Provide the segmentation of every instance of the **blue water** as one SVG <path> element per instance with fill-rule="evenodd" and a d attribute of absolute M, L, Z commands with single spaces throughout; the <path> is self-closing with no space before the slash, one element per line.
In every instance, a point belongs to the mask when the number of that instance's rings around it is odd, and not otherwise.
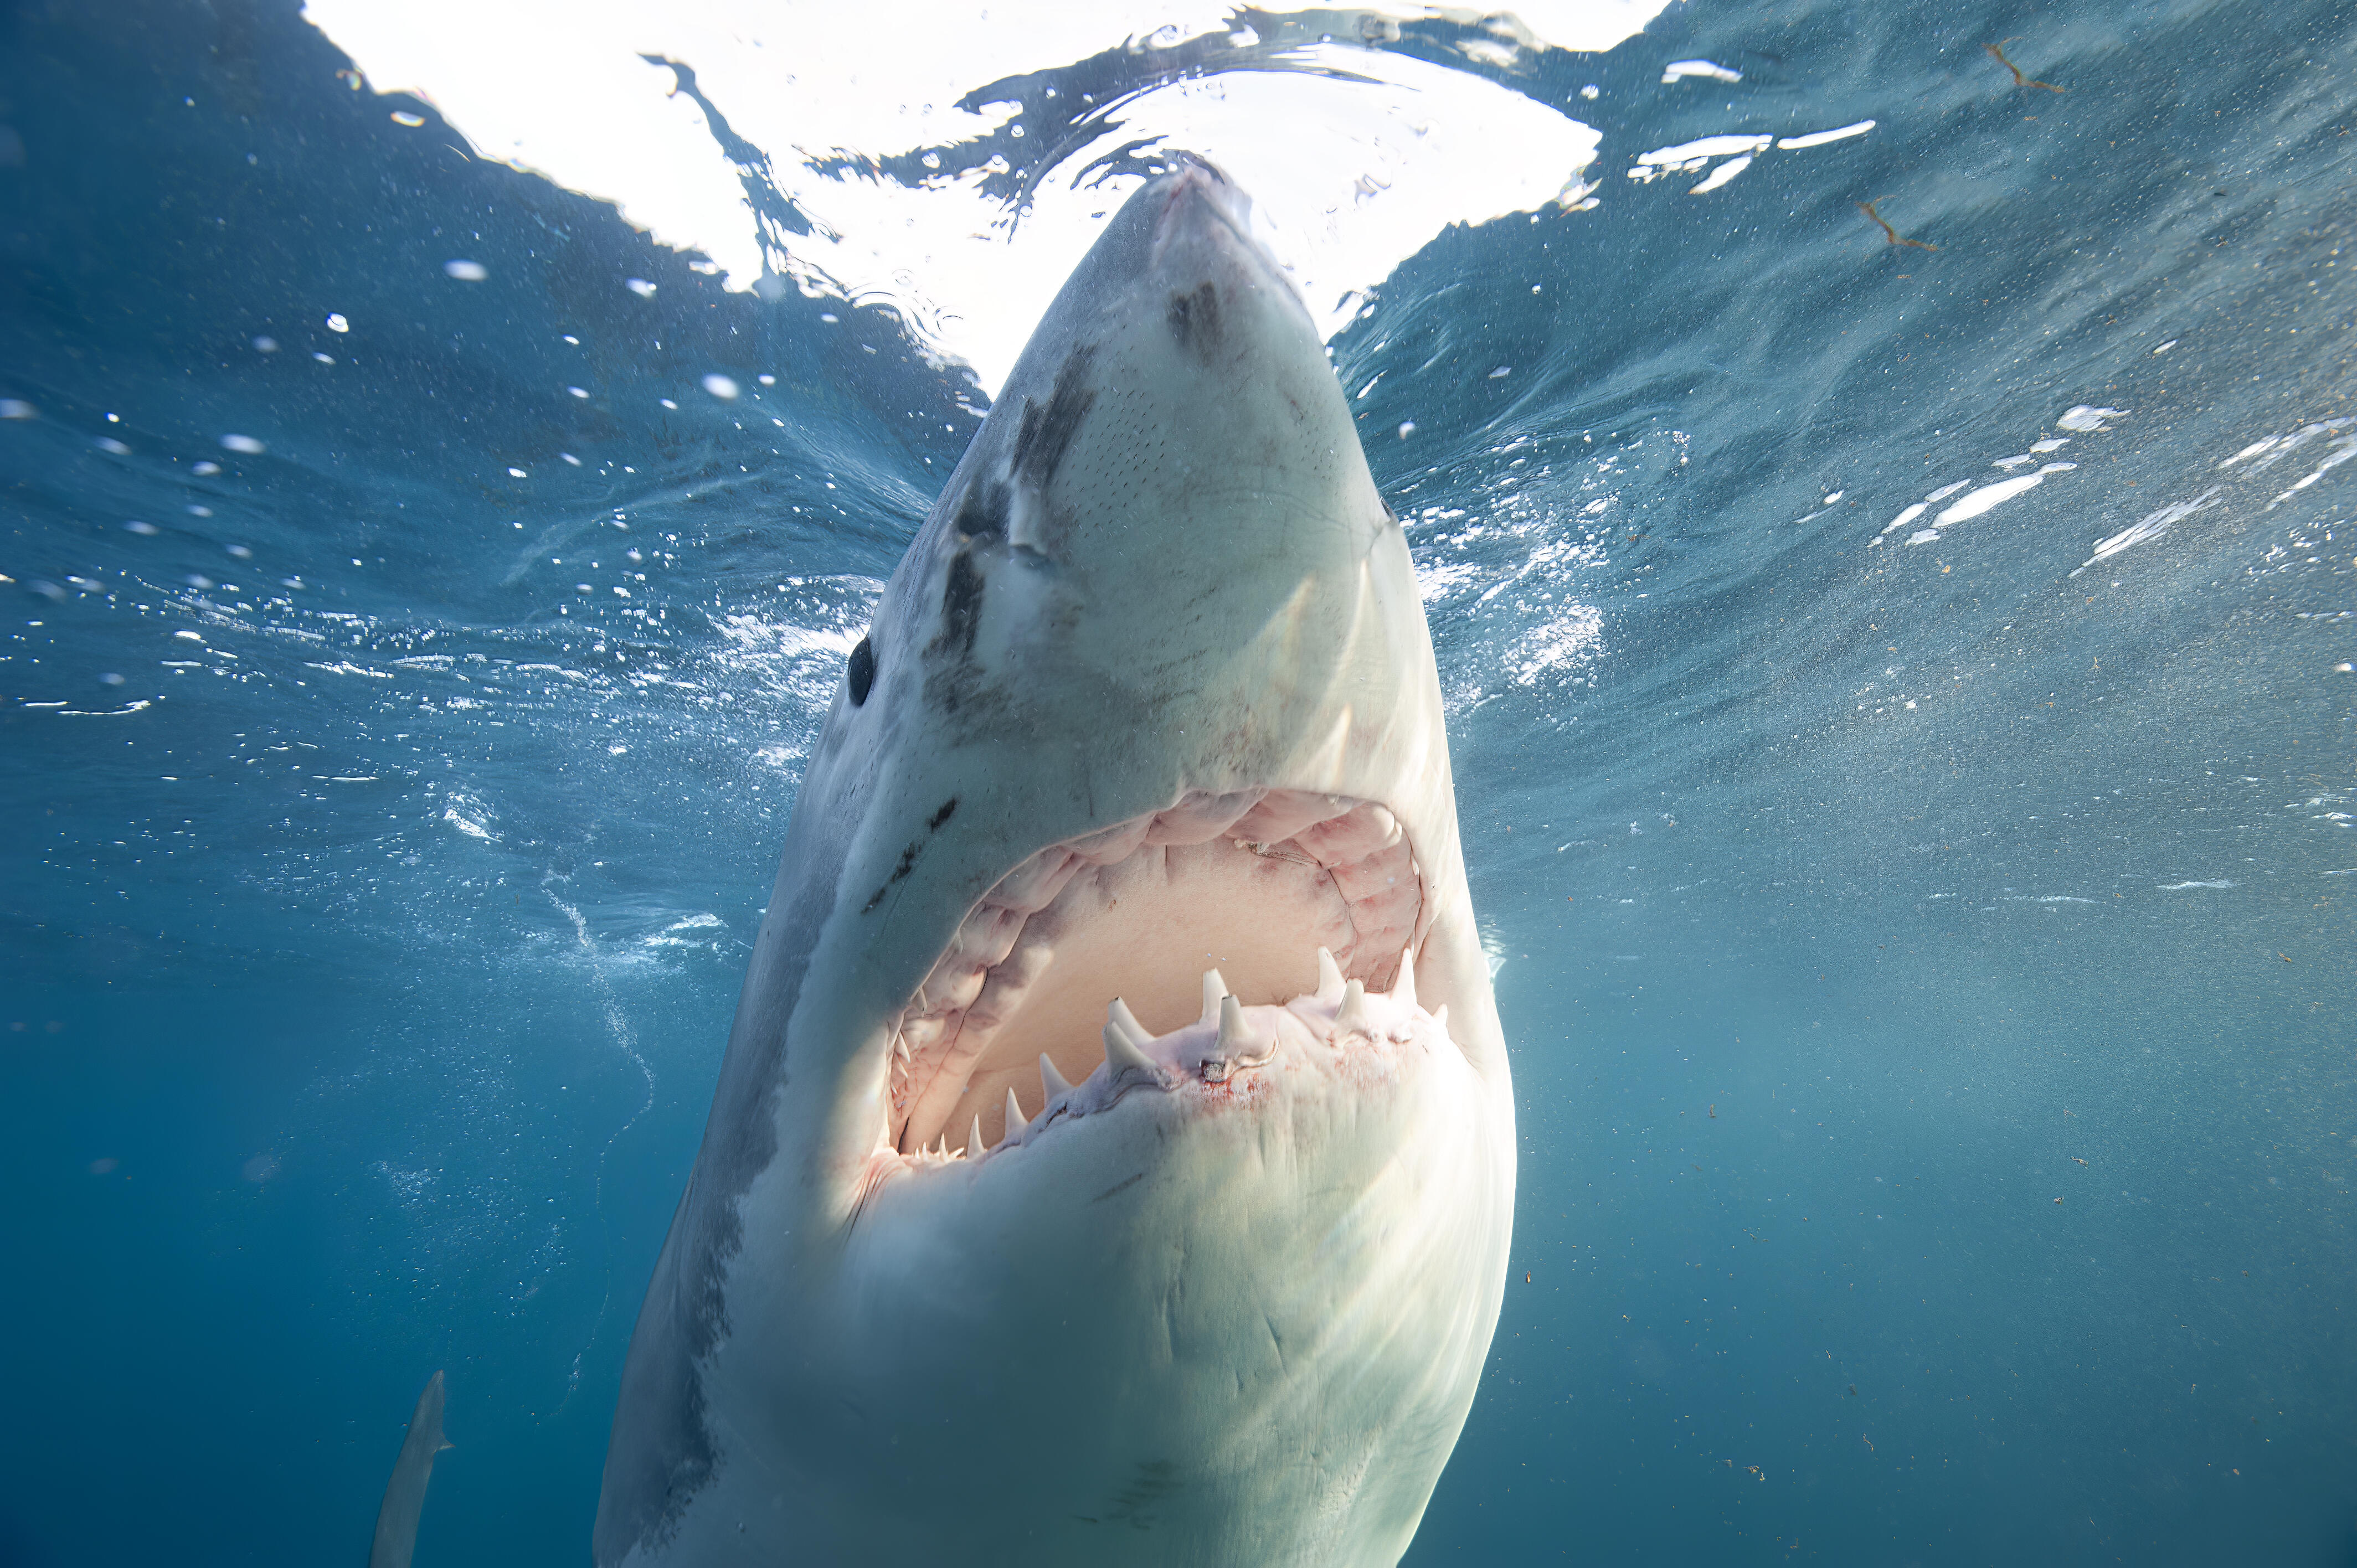
<path fill-rule="evenodd" d="M 1410 1563 L 2347 1563 L 2357 1560 L 2357 1068 L 2354 453 L 2356 21 L 2330 4 L 1834 5 L 1679 5 L 1607 56 L 1542 54 L 1497 77 L 1598 127 L 1598 208 L 1450 230 L 1402 266 L 1335 352 L 1379 478 L 1411 529 L 1450 700 L 1466 846 L 1514 1052 L 1524 1143 L 1512 1283 L 1480 1396 Z M 346 59 L 285 4 L 0 8 L 0 804 L 7 822 L 0 951 L 1 1563 L 359 1562 L 416 1391 L 447 1367 L 450 1437 L 425 1512 L 420 1565 L 581 1562 L 628 1329 L 694 1146 L 806 745 L 876 592 L 972 428 L 967 380 L 928 361 L 885 308 L 729 292 L 593 200 L 468 153 L 336 79 Z M 1872 136 L 1761 163 L 1712 195 L 1625 176 L 1641 153 L 1741 128 L 1787 136 L 1872 117 Z M 1745 81 L 1659 89 L 1664 61 L 1708 57 Z M 1943 509 L 2052 463 L 2074 464 L 1945 525 Z M 2018 88 L 1980 46 L 2016 34 L 2011 58 L 2067 92 Z M 1437 22 L 1394 46 L 1477 70 Z M 490 274 L 454 292 L 448 255 Z"/>

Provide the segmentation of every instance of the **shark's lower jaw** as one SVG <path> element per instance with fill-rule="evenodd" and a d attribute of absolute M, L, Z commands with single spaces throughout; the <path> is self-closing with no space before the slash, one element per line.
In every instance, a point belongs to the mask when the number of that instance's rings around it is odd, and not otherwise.
<path fill-rule="evenodd" d="M 1448 1045 L 1444 1021 L 1416 1005 L 1411 957 L 1426 900 L 1421 874 L 1407 835 L 1383 804 L 1323 792 L 1275 789 L 1188 795 L 1170 807 L 1032 854 L 979 898 L 903 1012 L 887 1023 L 889 1064 L 888 1170 L 947 1160 L 957 1144 L 967 1160 L 1046 1135 L 1056 1122 L 1104 1108 L 1135 1089 L 1171 1092 L 1184 1085 L 1235 1091 L 1282 1051 L 1332 1053 Z"/>

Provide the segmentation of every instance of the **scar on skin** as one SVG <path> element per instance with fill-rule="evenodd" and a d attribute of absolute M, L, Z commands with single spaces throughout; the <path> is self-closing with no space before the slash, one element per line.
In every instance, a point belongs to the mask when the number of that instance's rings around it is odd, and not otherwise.
<path fill-rule="evenodd" d="M 2025 89 L 2038 88 L 2060 94 L 2065 92 L 2067 89 L 2039 80 L 2028 78 L 2004 53 L 2004 45 L 2018 41 L 2018 37 L 2006 38 L 1998 43 L 1984 45 L 1985 50 L 2012 73 L 2015 86 Z"/>
<path fill-rule="evenodd" d="M 1876 209 L 1878 201 L 1891 199 L 1885 197 L 1875 200 L 1856 203 L 1859 209 L 1883 231 L 1889 243 L 1896 246 L 1906 246 L 1935 252 L 1939 249 L 1936 245 L 1900 236 L 1887 220 L 1882 218 Z"/>

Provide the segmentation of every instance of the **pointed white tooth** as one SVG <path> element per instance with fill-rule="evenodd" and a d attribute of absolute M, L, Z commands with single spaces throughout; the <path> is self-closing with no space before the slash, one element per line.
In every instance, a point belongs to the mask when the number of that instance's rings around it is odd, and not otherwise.
<path fill-rule="evenodd" d="M 1444 1004 L 1432 1015 L 1437 1031 L 1445 1036 L 1448 1031 L 1448 1005 Z"/>
<path fill-rule="evenodd" d="M 968 1160 L 978 1160 L 985 1150 L 978 1113 L 973 1117 L 965 1154 Z"/>
<path fill-rule="evenodd" d="M 905 1064 L 910 1060 L 910 1051 L 905 1036 L 896 1035 L 892 1047 L 892 1055 L 896 1061 Z"/>
<path fill-rule="evenodd" d="M 1215 1023 L 1220 1015 L 1222 999 L 1228 995 L 1228 988 L 1218 970 L 1212 969 L 1205 972 L 1202 977 L 1203 1005 L 1200 1022 L 1207 1025 Z"/>
<path fill-rule="evenodd" d="M 1019 1102 L 1011 1086 L 1007 1089 L 1005 1113 L 1005 1125 L 1001 1141 L 1010 1140 L 1024 1131 L 1027 1122 L 1020 1109 Z"/>
<path fill-rule="evenodd" d="M 1061 1074 L 1050 1058 L 1043 1052 L 1039 1060 L 1045 1099 L 1051 1101 L 1060 1096 L 1069 1093 L 1072 1086 Z"/>
<path fill-rule="evenodd" d="M 1252 1044 L 1245 1036 L 1245 1026 L 1241 1004 L 1235 997 L 1229 995 L 1222 999 L 1219 1009 L 1219 1031 L 1214 1049 L 1222 1058 L 1231 1058 L 1243 1053 Z"/>
<path fill-rule="evenodd" d="M 1402 954 L 1392 998 L 1405 1008 L 1413 1009 L 1416 1004 L 1413 948 L 1411 944 Z"/>
<path fill-rule="evenodd" d="M 1150 1071 L 1156 1070 L 1156 1065 L 1116 1024 L 1108 1020 L 1103 1034 L 1106 1063 L 1111 1074 L 1115 1075 L 1131 1069 L 1141 1069 Z"/>
<path fill-rule="evenodd" d="M 1355 978 L 1347 983 L 1335 1018 L 1335 1031 L 1337 1035 L 1351 1033 L 1372 1036 L 1372 1023 L 1367 1008 L 1363 983 Z"/>
<path fill-rule="evenodd" d="M 1145 1027 L 1127 1006 L 1125 1000 L 1117 996 L 1110 1004 L 1108 1011 L 1108 1022 L 1120 1027 L 1133 1044 L 1142 1047 L 1154 1037 L 1152 1032 Z"/>
<path fill-rule="evenodd" d="M 1322 946 L 1318 949 L 1318 975 L 1317 994 L 1321 1001 L 1327 1000 L 1329 995 L 1339 996 L 1344 985 L 1344 978 L 1339 966 L 1329 950 Z"/>

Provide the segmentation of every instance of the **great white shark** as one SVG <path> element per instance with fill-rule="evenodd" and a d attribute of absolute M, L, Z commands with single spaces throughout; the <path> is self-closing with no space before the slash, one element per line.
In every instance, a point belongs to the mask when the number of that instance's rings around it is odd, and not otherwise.
<path fill-rule="evenodd" d="M 1467 1416 L 1502 1299 L 1516 1160 L 1508 1059 L 1466 881 L 1435 660 L 1401 523 L 1378 493 L 1318 336 L 1291 282 L 1253 235 L 1248 199 L 1209 164 L 1181 158 L 1129 199 L 1056 298 L 853 648 L 801 788 L 698 1155 L 634 1330 L 613 1425 L 593 1544 L 598 1564 L 1392 1564 L 1405 1550 Z"/>

